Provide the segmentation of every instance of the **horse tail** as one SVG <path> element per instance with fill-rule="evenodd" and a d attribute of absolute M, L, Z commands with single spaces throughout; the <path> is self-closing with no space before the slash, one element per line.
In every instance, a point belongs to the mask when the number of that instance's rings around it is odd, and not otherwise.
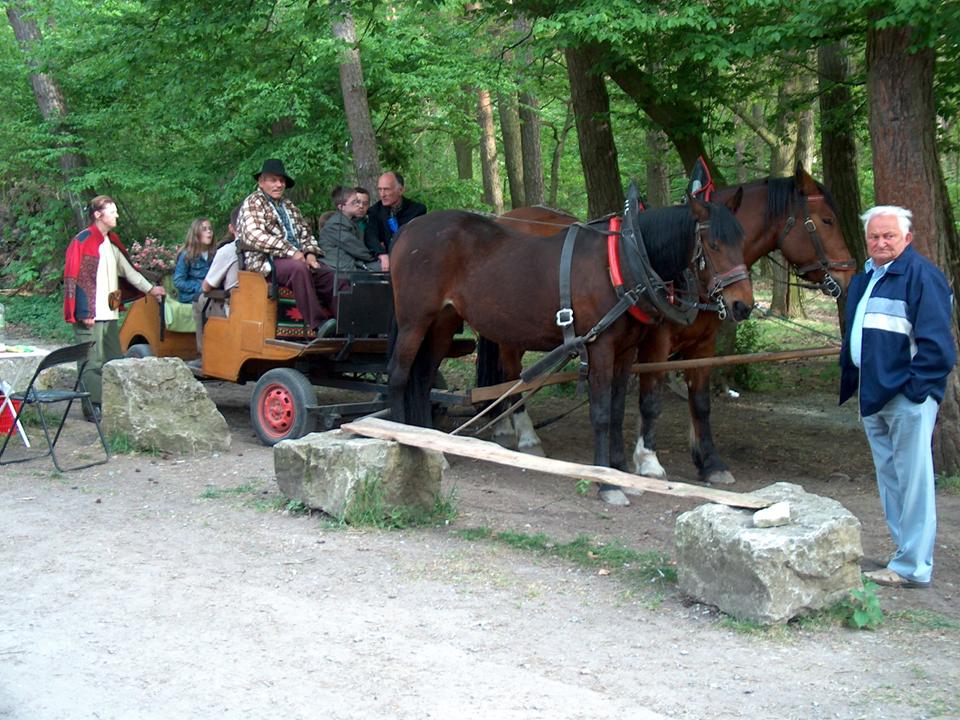
<path fill-rule="evenodd" d="M 408 371 L 405 381 L 399 382 L 397 378 L 398 369 L 397 365 L 396 346 L 399 333 L 394 319 L 389 338 L 389 354 L 391 359 L 388 371 L 391 379 L 389 386 L 391 417 L 394 421 L 424 427 L 432 427 L 432 415 L 430 398 L 433 370 L 429 339 L 429 332 L 420 343 L 415 359 Z"/>

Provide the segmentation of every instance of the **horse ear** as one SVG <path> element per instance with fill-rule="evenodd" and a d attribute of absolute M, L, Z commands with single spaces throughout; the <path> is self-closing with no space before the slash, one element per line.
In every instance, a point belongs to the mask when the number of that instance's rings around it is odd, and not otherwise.
<path fill-rule="evenodd" d="M 744 193 L 743 187 L 740 185 L 734 195 L 729 198 L 725 203 L 726 207 L 733 213 L 735 214 L 741 205 Z"/>
<path fill-rule="evenodd" d="M 815 195 L 819 193 L 819 189 L 814 179 L 804 169 L 801 162 L 797 161 L 795 172 L 795 186 L 800 193 L 804 195 Z"/>
<path fill-rule="evenodd" d="M 688 192 L 685 193 L 687 204 L 696 218 L 701 221 L 706 221 L 709 217 L 709 211 L 705 205 L 693 195 Z"/>

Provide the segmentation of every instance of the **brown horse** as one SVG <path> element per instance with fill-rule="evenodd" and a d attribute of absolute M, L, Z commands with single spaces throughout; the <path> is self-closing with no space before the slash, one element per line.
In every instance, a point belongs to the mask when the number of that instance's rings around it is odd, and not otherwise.
<path fill-rule="evenodd" d="M 744 259 L 748 266 L 778 248 L 800 277 L 819 286 L 826 294 L 839 297 L 855 271 L 855 262 L 844 242 L 836 217 L 835 207 L 826 189 L 798 166 L 794 177 L 762 179 L 743 185 L 743 200 L 736 213 L 744 229 Z M 691 453 L 702 481 L 729 484 L 734 479 L 717 452 L 710 427 L 709 368 L 685 371 L 691 420 Z M 684 358 L 713 357 L 716 353 L 716 337 L 721 321 L 717 313 L 701 313 L 691 326 L 663 325 L 653 330 L 639 349 L 639 362 L 657 362 L 667 360 L 674 352 Z M 662 409 L 661 393 L 663 373 L 641 373 L 639 377 L 640 407 L 638 438 L 633 457 L 636 472 L 645 476 L 664 477 L 666 473 L 656 456 L 654 440 L 655 423 Z M 528 416 L 519 415 L 496 427 L 497 441 L 528 452 L 538 452 L 539 440 Z M 569 223 L 569 214 L 544 208 L 523 209 L 512 212 L 518 218 L 509 220 L 511 224 L 529 216 L 537 221 L 528 228 L 537 233 Z M 490 349 L 482 340 L 478 347 L 478 364 L 484 365 Z M 713 200 L 724 201 L 737 190 L 728 187 L 714 194 Z M 486 371 L 485 378 L 491 384 L 505 380 Z"/>
<path fill-rule="evenodd" d="M 479 334 L 506 347 L 528 350 L 551 350 L 563 343 L 563 332 L 556 322 L 560 303 L 560 272 L 563 237 L 534 237 L 516 234 L 481 216 L 461 211 L 438 211 L 418 218 L 404 226 L 391 253 L 391 275 L 398 332 L 391 358 L 389 384 L 392 416 L 399 421 L 423 425 L 430 424 L 429 391 L 440 363 L 459 325 L 465 321 Z M 646 212 L 635 218 L 653 269 L 664 280 L 682 282 L 685 270 L 699 250 L 720 273 L 742 264 L 742 232 L 731 211 L 721 204 L 693 201 L 686 207 L 664 209 L 657 218 Z M 595 464 L 624 469 L 627 464 L 622 429 L 627 381 L 639 340 L 650 329 L 624 313 L 587 345 L 590 416 L 595 435 Z M 583 227 L 574 246 L 570 279 L 574 330 L 579 337 L 587 334 L 619 301 L 609 278 L 606 235 Z M 723 289 L 729 304 L 750 307 L 753 301 L 750 283 L 744 280 Z M 604 487 L 603 492 L 620 492 Z"/>
<path fill-rule="evenodd" d="M 748 266 L 778 248 L 799 277 L 817 285 L 826 294 L 839 298 L 855 272 L 855 263 L 844 241 L 836 215 L 836 208 L 827 190 L 798 165 L 794 177 L 762 179 L 743 185 L 743 201 L 736 214 L 745 231 L 744 258 Z M 720 484 L 733 484 L 734 478 L 714 445 L 710 423 L 710 368 L 685 370 L 691 425 L 691 453 L 701 481 Z M 716 339 L 721 323 L 715 313 L 701 313 L 693 324 L 687 327 L 659 327 L 639 352 L 639 362 L 662 362 L 674 354 L 683 359 L 711 357 L 716 354 Z M 639 403 L 638 438 L 633 457 L 636 473 L 663 478 L 667 474 L 655 455 L 655 423 L 662 410 L 662 374 L 643 373 L 639 378 Z M 735 192 L 734 187 L 716 191 L 712 199 L 721 201 Z"/>

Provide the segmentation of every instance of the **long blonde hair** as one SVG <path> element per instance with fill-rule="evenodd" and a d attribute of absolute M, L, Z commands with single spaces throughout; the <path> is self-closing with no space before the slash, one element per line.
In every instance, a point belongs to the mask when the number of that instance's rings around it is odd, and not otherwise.
<path fill-rule="evenodd" d="M 214 249 L 213 242 L 205 251 L 201 244 L 200 239 L 201 229 L 204 223 L 213 223 L 207 218 L 198 218 L 192 222 L 187 232 L 185 240 L 181 250 L 185 255 L 186 262 L 191 262 L 201 255 L 205 255 L 208 259 Z"/>

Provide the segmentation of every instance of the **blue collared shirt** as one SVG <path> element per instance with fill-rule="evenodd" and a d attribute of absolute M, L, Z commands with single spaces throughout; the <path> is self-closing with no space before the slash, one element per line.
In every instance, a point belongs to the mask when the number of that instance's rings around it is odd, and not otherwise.
<path fill-rule="evenodd" d="M 871 257 L 865 262 L 864 273 L 873 273 L 858 304 L 850 332 L 850 346 L 851 360 L 857 368 L 861 368 L 861 359 L 863 324 L 869 299 L 877 282 L 884 276 L 892 261 L 881 266 L 877 267 Z"/>

